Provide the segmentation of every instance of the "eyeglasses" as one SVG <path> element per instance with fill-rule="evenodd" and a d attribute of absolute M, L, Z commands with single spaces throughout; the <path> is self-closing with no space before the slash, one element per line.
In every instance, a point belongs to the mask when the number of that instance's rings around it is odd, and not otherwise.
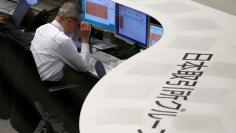
<path fill-rule="evenodd" d="M 65 19 L 69 20 L 70 19 L 74 21 L 77 21 L 77 19 L 73 17 L 69 17 Z"/>
<path fill-rule="evenodd" d="M 81 17 L 79 16 L 77 17 L 68 17 L 65 19 L 71 19 L 75 21 L 80 22 L 81 21 Z"/>

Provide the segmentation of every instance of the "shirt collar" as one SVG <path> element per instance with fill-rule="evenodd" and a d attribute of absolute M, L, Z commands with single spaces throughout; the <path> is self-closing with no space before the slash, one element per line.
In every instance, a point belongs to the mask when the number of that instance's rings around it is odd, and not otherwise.
<path fill-rule="evenodd" d="M 61 31 L 64 32 L 64 29 L 61 25 L 57 20 L 53 20 L 51 23 L 55 26 Z"/>

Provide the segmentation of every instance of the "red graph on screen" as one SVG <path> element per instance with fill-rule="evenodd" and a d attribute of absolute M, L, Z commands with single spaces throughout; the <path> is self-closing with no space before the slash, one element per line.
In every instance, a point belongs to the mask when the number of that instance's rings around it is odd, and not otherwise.
<path fill-rule="evenodd" d="M 123 16 L 119 16 L 119 25 L 120 29 L 123 29 L 124 25 L 124 17 Z"/>
<path fill-rule="evenodd" d="M 155 40 L 156 41 L 160 40 L 161 36 L 157 34 L 151 33 L 150 36 L 150 40 Z"/>
<path fill-rule="evenodd" d="M 90 2 L 86 2 L 86 13 L 91 15 L 99 17 L 105 19 L 109 18 L 108 17 L 107 7 L 105 6 Z"/>

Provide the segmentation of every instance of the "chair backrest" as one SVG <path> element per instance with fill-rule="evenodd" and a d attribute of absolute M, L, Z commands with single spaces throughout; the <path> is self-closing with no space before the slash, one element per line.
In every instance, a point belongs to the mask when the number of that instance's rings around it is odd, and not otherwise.
<path fill-rule="evenodd" d="M 5 31 L 4 32 L 5 36 L 15 43 L 16 44 L 23 46 L 25 49 L 29 49 L 31 42 L 33 39 L 34 35 L 29 33 L 27 33 L 19 29 L 9 29 Z"/>
<path fill-rule="evenodd" d="M 104 65 L 99 61 L 98 60 L 95 64 L 95 69 L 97 73 L 99 79 L 101 79 L 106 73 Z"/>
<path fill-rule="evenodd" d="M 34 104 L 35 101 L 43 101 L 41 94 L 43 95 L 46 93 L 41 91 L 45 90 L 42 85 L 40 79 L 37 74 L 32 67 L 28 51 L 23 47 L 10 40 L 9 38 L 4 38 L 0 38 L 0 72 L 2 79 L 3 77 L 5 82 L 4 89 L 8 90 L 13 98 L 12 100 L 13 102 L 11 106 L 13 107 L 11 116 L 11 123 L 14 128 L 20 131 L 25 129 L 25 126 L 29 127 L 29 129 L 34 129 L 39 119 L 39 115 L 36 112 Z"/>

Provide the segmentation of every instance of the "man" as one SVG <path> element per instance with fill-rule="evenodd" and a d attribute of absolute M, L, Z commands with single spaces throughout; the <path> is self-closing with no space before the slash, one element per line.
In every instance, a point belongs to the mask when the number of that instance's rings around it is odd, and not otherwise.
<path fill-rule="evenodd" d="M 37 29 L 33 40 L 31 44 L 31 50 L 37 66 L 42 81 L 60 81 L 64 74 L 63 69 L 66 64 L 74 69 L 78 71 L 83 71 L 81 72 L 87 71 L 88 64 L 90 56 L 89 49 L 89 43 L 88 45 L 90 30 L 90 25 L 86 23 L 79 21 L 79 10 L 77 4 L 73 2 L 65 2 L 60 8 L 57 15 L 54 20 L 50 23 L 43 25 Z M 79 53 L 77 52 L 76 43 L 78 40 L 79 33 L 81 38 L 81 52 Z M 71 33 L 71 37 L 66 36 Z"/>
<path fill-rule="evenodd" d="M 50 86 L 59 83 L 61 83 L 57 81 L 61 81 L 64 75 L 63 68 L 67 65 L 74 69 L 78 71 L 83 72 L 87 71 L 90 55 L 89 45 L 90 25 L 79 20 L 79 10 L 77 4 L 73 2 L 65 2 L 60 8 L 55 18 L 52 22 L 41 26 L 36 30 L 35 35 L 31 43 L 31 48 L 30 48 L 37 66 L 41 79 L 48 86 Z M 80 100 L 84 100 L 86 95 L 90 91 L 85 89 L 80 85 L 81 88 L 74 90 L 73 94 L 75 94 L 77 99 L 79 99 L 79 104 L 82 104 Z M 81 47 L 81 52 L 79 53 L 76 46 L 80 35 Z M 78 81 L 75 83 L 79 84 L 83 83 L 89 79 L 82 79 L 84 81 Z M 78 126 L 78 123 L 75 124 Z"/>

